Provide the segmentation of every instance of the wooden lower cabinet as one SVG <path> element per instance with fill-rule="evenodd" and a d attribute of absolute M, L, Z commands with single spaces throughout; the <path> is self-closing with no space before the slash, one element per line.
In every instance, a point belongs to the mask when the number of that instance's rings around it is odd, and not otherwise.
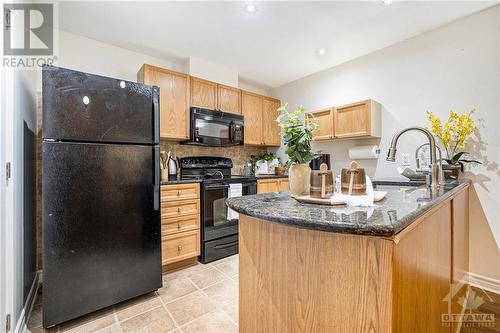
<path fill-rule="evenodd" d="M 195 231 L 184 232 L 171 235 L 162 236 L 162 264 L 166 265 L 190 258 L 197 257 L 200 253 L 200 230 L 193 230 Z"/>
<path fill-rule="evenodd" d="M 468 219 L 468 188 L 466 187 L 423 215 L 394 237 L 379 237 L 328 232 L 306 229 L 270 222 L 240 214 L 239 227 L 239 279 L 241 288 L 239 295 L 239 332 L 297 332 L 377 332 L 384 333 L 429 332 L 458 332 L 460 328 L 442 321 L 443 315 L 461 311 L 448 303 L 455 281 L 467 271 L 468 255 L 467 251 Z"/>
<path fill-rule="evenodd" d="M 270 178 L 266 179 L 258 179 L 257 182 L 257 192 L 258 194 L 265 193 L 283 191 L 289 191 L 289 183 L 288 178 Z"/>
<path fill-rule="evenodd" d="M 162 265 L 164 270 L 176 269 L 181 268 L 184 262 L 190 265 L 196 261 L 196 257 L 200 255 L 200 185 L 196 183 L 185 184 L 161 185 L 161 221 L 162 243 Z"/>

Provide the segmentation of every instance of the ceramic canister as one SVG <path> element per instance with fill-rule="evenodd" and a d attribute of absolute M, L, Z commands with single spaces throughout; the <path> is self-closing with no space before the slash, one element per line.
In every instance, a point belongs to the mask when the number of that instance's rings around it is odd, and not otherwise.
<path fill-rule="evenodd" d="M 329 170 L 327 164 L 324 163 L 320 165 L 319 170 L 311 170 L 310 181 L 311 185 L 310 190 L 310 196 L 314 198 L 327 198 L 332 196 L 334 192 L 333 179 L 333 171 Z"/>
<path fill-rule="evenodd" d="M 358 162 L 352 161 L 349 168 L 343 168 L 341 172 L 341 190 L 342 194 L 355 195 L 366 195 L 366 177 L 365 170 L 359 167 Z"/>

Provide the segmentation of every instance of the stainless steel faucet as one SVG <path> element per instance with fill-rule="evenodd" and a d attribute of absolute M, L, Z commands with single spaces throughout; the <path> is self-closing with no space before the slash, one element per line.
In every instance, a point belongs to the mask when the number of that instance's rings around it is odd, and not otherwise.
<path fill-rule="evenodd" d="M 440 183 L 441 179 L 440 175 L 442 172 L 441 160 L 438 164 L 436 156 L 436 152 L 437 148 L 436 144 L 435 139 L 431 132 L 426 129 L 422 127 L 411 127 L 404 129 L 394 135 L 387 156 L 386 160 L 394 162 L 396 159 L 396 150 L 397 143 L 401 135 L 409 131 L 418 131 L 424 134 L 428 138 L 430 147 L 430 175 L 431 173 L 430 185 L 433 187 L 438 187 Z"/>

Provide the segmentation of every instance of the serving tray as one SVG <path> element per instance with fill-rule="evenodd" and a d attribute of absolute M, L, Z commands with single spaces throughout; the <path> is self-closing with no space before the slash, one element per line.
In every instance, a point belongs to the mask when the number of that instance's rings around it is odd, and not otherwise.
<path fill-rule="evenodd" d="M 318 198 L 314 198 L 309 195 L 305 196 L 298 196 L 292 197 L 296 200 L 303 203 L 319 204 L 324 205 L 344 205 L 346 204 L 342 197 L 338 197 L 334 196 L 330 198 L 324 198 L 326 199 Z M 374 191 L 374 202 L 380 201 L 384 199 L 387 193 L 386 191 Z"/>

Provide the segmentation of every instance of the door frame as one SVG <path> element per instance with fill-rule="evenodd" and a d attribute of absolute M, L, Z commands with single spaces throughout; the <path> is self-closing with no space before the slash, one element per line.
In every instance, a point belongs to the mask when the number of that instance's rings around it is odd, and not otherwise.
<path fill-rule="evenodd" d="M 14 225 L 14 185 L 13 159 L 14 117 L 13 113 L 14 105 L 14 90 L 13 92 L 14 75 L 13 70 L 0 69 L 0 92 L 1 96 L 0 129 L 0 142 L 3 142 L 3 147 L 0 148 L 0 213 L 0 244 L 0 296 L 0 332 L 6 332 L 6 325 L 5 327 L 7 313 L 11 315 L 11 323 L 10 332 L 15 330 L 14 296 L 15 283 L 14 278 L 14 245 L 13 241 Z M 6 178 L 6 163 L 11 162 L 11 177 L 8 181 Z"/>

